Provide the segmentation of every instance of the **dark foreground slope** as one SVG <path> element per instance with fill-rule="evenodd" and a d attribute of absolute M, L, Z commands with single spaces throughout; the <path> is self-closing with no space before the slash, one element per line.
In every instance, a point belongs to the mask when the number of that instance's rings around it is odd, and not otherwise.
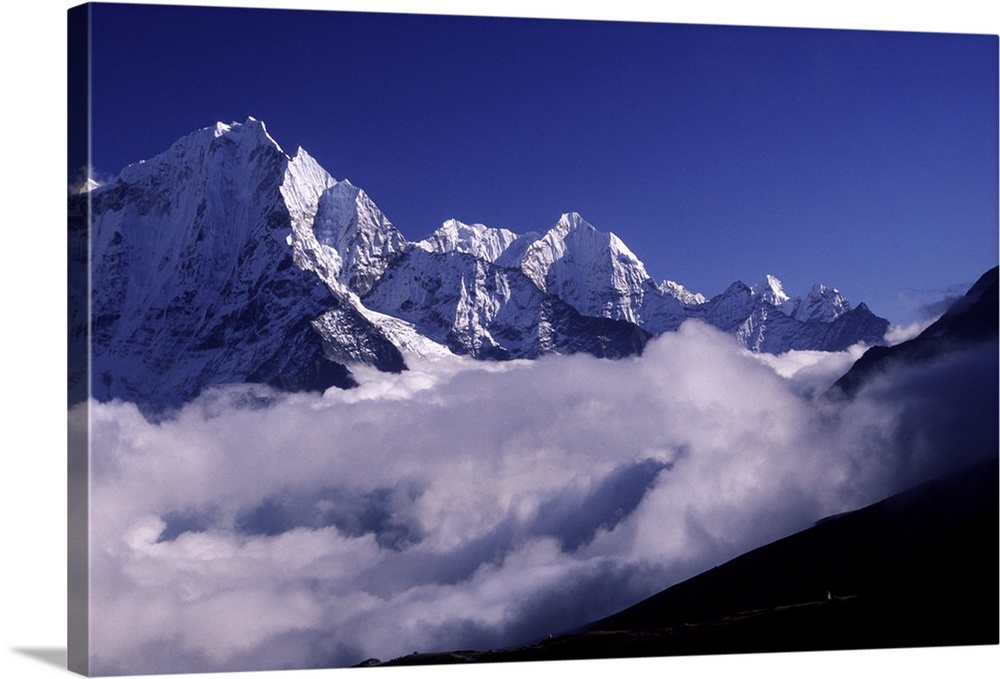
<path fill-rule="evenodd" d="M 879 376 L 901 367 L 926 365 L 941 358 L 986 345 L 996 351 L 998 331 L 998 306 L 1000 302 L 1000 267 L 994 267 L 982 275 L 966 294 L 950 307 L 947 312 L 915 338 L 891 347 L 873 346 L 833 386 L 827 394 L 833 398 L 854 397 L 861 389 Z"/>
<path fill-rule="evenodd" d="M 998 644 L 998 463 L 993 459 L 915 488 L 860 510 L 823 520 L 811 528 L 748 553 L 580 630 L 530 646 L 492 651 L 413 654 L 383 664 L 395 665 L 737 653 Z"/>

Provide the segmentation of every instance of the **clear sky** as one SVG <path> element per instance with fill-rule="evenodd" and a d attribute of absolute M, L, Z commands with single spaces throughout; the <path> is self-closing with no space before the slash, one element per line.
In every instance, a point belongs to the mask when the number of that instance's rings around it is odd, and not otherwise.
<path fill-rule="evenodd" d="M 164 150 L 181 135 L 215 123 L 260 118 L 287 153 L 301 145 L 338 179 L 347 178 L 365 190 L 409 240 L 422 239 L 449 217 L 523 232 L 551 227 L 563 212 L 576 211 L 600 230 L 618 233 L 659 281 L 667 277 L 710 297 L 738 279 L 751 284 L 769 272 L 781 278 L 789 294 L 804 294 L 815 281 L 832 285 L 897 324 L 920 318 L 912 302 L 928 303 L 969 284 L 998 261 L 998 43 L 995 35 L 804 29 L 218 8 L 96 5 L 93 17 L 93 165 L 104 176 Z"/>

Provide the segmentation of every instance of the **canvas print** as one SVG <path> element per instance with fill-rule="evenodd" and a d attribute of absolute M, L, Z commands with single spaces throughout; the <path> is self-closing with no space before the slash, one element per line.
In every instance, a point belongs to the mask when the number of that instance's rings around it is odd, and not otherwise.
<path fill-rule="evenodd" d="M 69 289 L 70 669 L 96 676 L 998 644 L 998 39 L 987 35 L 96 3 L 70 9 Z"/>

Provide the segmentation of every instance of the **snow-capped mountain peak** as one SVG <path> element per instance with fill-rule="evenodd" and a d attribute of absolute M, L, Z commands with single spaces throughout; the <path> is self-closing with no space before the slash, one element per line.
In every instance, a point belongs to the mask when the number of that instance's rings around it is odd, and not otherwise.
<path fill-rule="evenodd" d="M 320 196 L 314 222 L 314 231 L 317 241 L 323 246 L 337 252 L 341 265 L 334 275 L 342 285 L 362 296 L 369 290 L 391 261 L 402 252 L 406 244 L 406 240 L 363 190 L 344 180 L 333 185 Z"/>
<path fill-rule="evenodd" d="M 492 228 L 478 223 L 469 225 L 454 219 L 449 219 L 431 235 L 414 244 L 419 248 L 429 252 L 458 252 L 472 255 L 480 259 L 495 263 L 518 237 L 515 233 L 503 228 Z"/>
<path fill-rule="evenodd" d="M 344 364 L 363 361 L 393 371 L 404 367 L 399 352 L 379 329 L 364 318 L 345 289 L 331 277 L 339 261 L 318 243 L 312 228 L 321 197 L 338 183 L 304 151 L 289 159 L 256 119 L 245 123 L 217 124 L 182 137 L 163 153 L 125 168 L 116 179 L 91 193 L 89 205 L 71 205 L 70 214 L 86 215 L 92 265 L 93 394 L 102 399 L 122 396 L 154 411 L 180 404 L 212 385 L 244 381 L 261 382 L 292 389 L 344 386 L 353 383 Z"/>
<path fill-rule="evenodd" d="M 801 322 L 815 322 L 830 323 L 851 310 L 851 306 L 847 298 L 835 288 L 830 288 L 820 283 L 814 284 L 804 299 L 798 296 L 791 297 L 785 292 L 781 280 L 769 274 L 750 288 L 756 298 L 762 302 L 778 308 L 787 315 Z"/>
<path fill-rule="evenodd" d="M 657 286 L 661 292 L 675 298 L 686 305 L 697 305 L 704 304 L 708 299 L 700 293 L 693 293 L 686 289 L 683 285 L 671 280 L 665 280 Z"/>
<path fill-rule="evenodd" d="M 232 132 L 234 128 L 239 128 L 242 133 L 249 137 L 255 138 L 258 142 L 272 145 L 284 153 L 277 141 L 268 133 L 265 123 L 249 115 L 247 120 L 241 124 L 235 122 L 228 126 L 228 132 Z"/>
<path fill-rule="evenodd" d="M 776 277 L 770 274 L 766 274 L 760 281 L 751 288 L 753 292 L 761 297 L 773 305 L 779 307 L 790 300 L 789 296 L 785 293 L 781 281 Z"/>
<path fill-rule="evenodd" d="M 620 239 L 612 233 L 601 232 L 583 219 L 577 212 L 564 213 L 555 225 L 526 248 L 518 266 L 542 291 L 558 295 L 584 315 L 637 322 L 644 295 L 657 289 L 643 265 Z"/>
<path fill-rule="evenodd" d="M 793 317 L 801 321 L 811 321 L 830 322 L 842 316 L 851 310 L 851 305 L 847 298 L 835 288 L 831 288 L 819 283 L 815 283 L 807 295 L 797 306 L 794 312 Z"/>
<path fill-rule="evenodd" d="M 583 228 L 596 233 L 596 228 L 581 217 L 579 213 L 574 211 L 562 214 L 554 228 L 566 231 L 567 232 Z"/>

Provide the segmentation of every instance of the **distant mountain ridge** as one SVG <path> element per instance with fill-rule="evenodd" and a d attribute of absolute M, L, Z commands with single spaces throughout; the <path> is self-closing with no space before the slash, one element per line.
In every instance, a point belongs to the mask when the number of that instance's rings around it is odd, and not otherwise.
<path fill-rule="evenodd" d="M 675 330 L 687 319 L 699 319 L 728 333 L 749 350 L 778 353 L 792 349 L 841 350 L 859 342 L 880 344 L 889 324 L 862 304 L 853 308 L 839 291 L 817 284 L 804 299 L 789 298 L 773 275 L 753 287 L 738 282 L 709 300 L 672 281 L 654 282 L 641 262 L 616 235 L 599 231 L 576 213 L 565 213 L 548 231 L 523 234 L 450 220 L 424 240 L 409 242 L 362 189 L 332 177 L 302 149 L 287 155 L 258 120 L 251 118 L 244 123 L 218 124 L 187 135 L 157 157 L 128 166 L 110 183 L 70 197 L 71 238 L 90 229 L 93 280 L 92 321 L 93 395 L 101 400 L 121 398 L 159 409 L 178 406 L 209 386 L 235 382 L 261 382 L 288 389 L 346 387 L 354 383 L 349 366 L 360 362 L 385 371 L 404 370 L 405 354 L 456 354 L 496 360 L 582 352 L 605 358 L 637 355 L 651 337 Z M 71 319 L 71 336 L 85 336 L 84 317 Z M 71 257 L 70 267 L 87 267 L 85 259 Z M 70 250 L 87 250 L 83 241 Z"/>

